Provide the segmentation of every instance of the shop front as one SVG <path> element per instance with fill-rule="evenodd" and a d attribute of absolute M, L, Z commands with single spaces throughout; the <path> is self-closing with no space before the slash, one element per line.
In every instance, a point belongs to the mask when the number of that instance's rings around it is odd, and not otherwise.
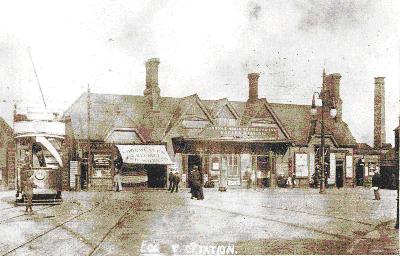
<path fill-rule="evenodd" d="M 121 158 L 121 173 L 123 177 L 123 184 L 130 187 L 141 186 L 145 186 L 151 188 L 165 188 L 167 184 L 167 169 L 169 165 L 173 164 L 168 154 L 164 145 L 115 145 L 118 149 L 120 160 Z"/>
<path fill-rule="evenodd" d="M 244 127 L 208 127 L 201 132 L 201 136 L 189 138 L 187 137 L 177 137 L 172 139 L 173 147 L 175 152 L 176 158 L 180 160 L 183 177 L 183 182 L 188 181 L 188 176 L 195 165 L 198 166 L 204 175 L 203 180 L 206 185 L 212 184 L 216 187 L 220 185 L 231 187 L 244 187 L 250 185 L 254 185 L 262 187 L 268 187 L 272 185 L 270 182 L 275 180 L 277 166 L 276 161 L 277 157 L 282 157 L 288 149 L 290 141 L 278 141 L 277 136 L 278 132 L 276 128 Z M 210 129 L 215 133 L 209 133 Z"/>
<path fill-rule="evenodd" d="M 163 188 L 166 186 L 167 174 L 167 165 L 173 164 L 167 153 L 164 145 L 119 145 L 107 143 L 92 143 L 89 157 L 90 161 L 87 161 L 88 152 L 84 152 L 78 173 L 81 189 L 110 190 L 113 188 L 113 182 L 114 176 L 118 171 L 122 176 L 122 181 L 123 187 L 138 187 Z"/>

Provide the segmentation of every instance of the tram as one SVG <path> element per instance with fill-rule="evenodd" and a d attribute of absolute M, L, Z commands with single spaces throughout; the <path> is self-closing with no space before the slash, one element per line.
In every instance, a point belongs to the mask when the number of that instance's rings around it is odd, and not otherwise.
<path fill-rule="evenodd" d="M 23 205 L 27 202 L 24 193 L 24 185 L 28 178 L 34 182 L 33 195 L 33 204 L 60 204 L 62 201 L 61 193 L 62 185 L 61 171 L 63 167 L 63 161 L 61 155 L 62 146 L 65 136 L 65 124 L 57 119 L 56 115 L 44 113 L 33 113 L 35 114 L 20 115 L 14 122 L 15 155 L 16 169 L 16 181 L 17 185 L 16 202 L 17 205 Z"/>

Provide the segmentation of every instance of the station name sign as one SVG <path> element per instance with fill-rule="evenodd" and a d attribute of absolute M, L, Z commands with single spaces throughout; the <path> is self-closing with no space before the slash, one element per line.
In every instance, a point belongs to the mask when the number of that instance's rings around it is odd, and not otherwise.
<path fill-rule="evenodd" d="M 214 126 L 210 126 L 206 128 L 206 135 L 211 137 L 215 136 L 222 137 L 231 137 L 253 139 L 274 140 L 278 140 L 278 131 L 276 127 L 236 127 Z"/>

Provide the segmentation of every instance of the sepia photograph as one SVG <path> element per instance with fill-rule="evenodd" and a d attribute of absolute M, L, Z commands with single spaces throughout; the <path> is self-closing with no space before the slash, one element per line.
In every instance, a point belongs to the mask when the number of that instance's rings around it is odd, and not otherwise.
<path fill-rule="evenodd" d="M 396 0 L 134 0 L 5 0 L 0 2 L 0 255 L 97 256 L 141 255 L 399 255 L 400 63 L 400 2 Z"/>

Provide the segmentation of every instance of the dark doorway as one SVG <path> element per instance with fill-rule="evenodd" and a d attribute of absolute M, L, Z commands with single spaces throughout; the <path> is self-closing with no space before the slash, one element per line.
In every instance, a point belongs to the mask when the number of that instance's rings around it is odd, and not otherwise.
<path fill-rule="evenodd" d="M 343 187 L 344 180 L 343 165 L 343 161 L 336 161 L 336 184 L 337 188 L 339 188 Z"/>
<path fill-rule="evenodd" d="M 364 178 L 364 164 L 360 158 L 356 165 L 356 185 L 359 186 L 363 186 Z"/>
<path fill-rule="evenodd" d="M 88 167 L 88 163 L 87 159 L 83 159 L 80 166 L 80 189 L 86 189 L 87 187 L 88 181 L 87 183 L 88 175 L 88 171 L 87 173 Z"/>
<path fill-rule="evenodd" d="M 259 170 L 264 173 L 268 173 L 269 167 L 269 161 L 268 156 L 258 156 L 257 159 L 257 170 Z M 266 178 L 257 177 L 257 182 L 258 186 L 263 187 L 269 187 L 270 185 L 270 180 L 267 176 Z"/>
<path fill-rule="evenodd" d="M 144 167 L 147 172 L 148 180 L 148 187 L 151 188 L 162 188 L 166 187 L 167 181 L 167 169 L 165 165 L 158 165 L 154 164 L 152 165 L 145 165 Z"/>
<path fill-rule="evenodd" d="M 381 166 L 380 172 L 381 178 L 381 188 L 388 189 L 397 189 L 397 184 L 398 176 L 395 174 L 399 172 L 396 170 L 396 166 Z"/>
<path fill-rule="evenodd" d="M 202 167 L 202 163 L 201 158 L 199 155 L 189 155 L 188 158 L 188 170 L 191 171 L 194 165 L 198 166 L 198 168 L 201 168 Z"/>

